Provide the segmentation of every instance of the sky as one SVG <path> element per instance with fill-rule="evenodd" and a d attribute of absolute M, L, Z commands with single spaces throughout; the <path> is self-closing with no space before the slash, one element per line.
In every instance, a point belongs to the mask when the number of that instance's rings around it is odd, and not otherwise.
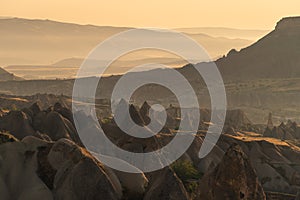
<path fill-rule="evenodd" d="M 118 26 L 135 27 L 149 27 L 170 28 L 193 27 L 225 27 L 247 29 L 271 29 L 275 27 L 276 22 L 285 16 L 295 16 L 300 15 L 300 0 L 247 0 L 249 1 L 236 0 L 155 0 L 92 0 L 0 0 L 0 16 L 20 17 L 34 19 L 48 19 L 66 22 L 72 22 L 82 24 L 88 24 Z"/>

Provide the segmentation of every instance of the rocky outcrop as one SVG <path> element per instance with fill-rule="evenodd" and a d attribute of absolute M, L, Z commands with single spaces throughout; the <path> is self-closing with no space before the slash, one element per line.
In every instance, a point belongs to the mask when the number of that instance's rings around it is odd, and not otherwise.
<path fill-rule="evenodd" d="M 137 108 L 132 104 L 130 104 L 123 99 L 122 98 L 116 108 L 114 115 L 115 118 L 118 117 L 120 125 L 121 126 L 125 128 L 126 128 L 127 132 L 131 127 L 130 124 L 131 124 L 129 119 L 133 119 L 131 120 L 136 124 L 141 126 L 145 125 L 145 124 Z M 128 110 L 129 108 L 129 112 Z M 130 115 L 127 115 L 128 114 Z"/>
<path fill-rule="evenodd" d="M 240 135 L 229 135 L 225 134 L 221 136 L 218 142 L 211 152 L 204 158 L 200 159 L 197 156 L 203 141 L 204 136 L 197 137 L 187 152 L 189 156 L 193 161 L 194 164 L 201 173 L 206 173 L 216 167 L 221 161 L 231 144 L 236 143 L 240 146 L 249 159 L 254 169 L 261 184 L 266 191 L 269 191 L 281 193 L 296 194 L 300 185 L 300 171 L 298 167 L 300 165 L 299 156 L 300 148 L 288 142 L 283 141 L 279 139 L 262 137 L 260 136 L 240 133 Z"/>
<path fill-rule="evenodd" d="M 7 131 L 8 131 L 16 137 L 16 138 L 21 139 L 27 136 L 35 135 L 36 132 L 35 131 L 31 126 L 32 120 L 28 115 L 21 111 L 11 111 L 7 114 L 0 118 L 0 130 Z"/>
<path fill-rule="evenodd" d="M 77 200 L 86 199 L 119 199 L 121 194 L 117 192 L 115 187 L 112 181 L 105 171 L 101 163 L 93 158 L 87 151 L 79 147 L 72 142 L 66 139 L 62 139 L 55 143 L 49 152 L 48 157 L 49 164 L 57 171 L 53 180 L 53 191 L 55 199 L 79 199 Z"/>
<path fill-rule="evenodd" d="M 36 157 L 37 149 L 35 149 L 35 144 L 26 145 L 29 143 L 21 142 L 15 142 L 11 143 L 7 143 L 0 145 L 0 169 L 0 185 L 1 199 L 5 200 L 16 199 L 40 199 L 51 200 L 53 199 L 53 195 L 50 190 L 41 179 L 37 176 L 36 170 L 38 169 Z M 41 140 L 40 146 L 46 145 Z"/>
<path fill-rule="evenodd" d="M 116 174 L 117 177 L 120 182 L 121 186 L 123 190 L 123 195 L 125 199 L 142 199 L 145 193 L 146 189 L 146 188 L 148 185 L 148 180 L 142 171 L 138 170 L 141 172 L 139 173 L 130 173 L 122 172 L 117 170 L 113 170 L 114 174 Z"/>
<path fill-rule="evenodd" d="M 46 142 L 34 137 L 26 137 L 20 142 L 7 143 L 0 145 L 0 183 L 1 199 L 5 200 L 14 199 L 64 199 L 69 200 L 96 199 L 120 199 L 123 191 L 117 191 L 115 185 L 116 182 L 114 178 L 109 176 L 100 162 L 96 160 L 85 150 L 81 148 L 71 141 L 66 139 L 59 140 L 55 143 Z"/>
<path fill-rule="evenodd" d="M 273 126 L 272 113 L 269 113 L 267 125 L 267 128 L 272 129 L 273 129 L 274 125 Z"/>
<path fill-rule="evenodd" d="M 78 135 L 74 125 L 72 113 L 70 110 L 57 103 L 54 110 L 50 106 L 50 108 L 46 110 L 42 110 L 41 106 L 37 103 L 33 103 L 29 108 L 23 108 L 22 111 L 17 110 L 9 112 L 0 116 L 0 131 L 8 131 L 20 140 L 27 136 L 35 136 L 43 139 L 56 141 L 62 138 L 66 138 L 72 140 L 78 144 L 82 145 L 81 141 Z"/>
<path fill-rule="evenodd" d="M 139 113 L 140 111 L 140 114 L 142 118 L 146 125 L 150 123 L 151 120 L 149 116 L 149 112 L 151 107 L 147 102 L 146 100 L 141 107 Z"/>
<path fill-rule="evenodd" d="M 67 119 L 57 112 L 53 111 L 52 111 L 48 113 L 46 113 L 43 117 L 42 115 L 41 124 L 42 129 L 38 131 L 40 131 L 47 134 L 51 139 L 55 141 L 59 139 L 64 138 L 70 139 L 77 143 L 77 144 L 81 144 L 79 137 L 75 128 L 71 122 Z M 33 119 L 36 120 L 36 119 L 37 118 Z"/>
<path fill-rule="evenodd" d="M 239 109 L 235 109 L 237 110 L 228 110 L 226 114 L 225 125 L 227 127 L 232 127 L 236 129 L 244 128 L 245 129 L 252 124 L 251 122 L 248 118 L 246 114 L 241 110 Z"/>
<path fill-rule="evenodd" d="M 240 199 L 251 200 L 261 200 L 265 199 L 265 195 L 262 187 L 259 182 L 255 171 L 246 155 L 238 145 L 232 145 L 225 154 L 221 161 L 215 169 L 205 175 L 199 184 L 199 192 L 198 197 L 199 199 L 214 200 L 236 200 Z"/>
<path fill-rule="evenodd" d="M 156 199 L 165 200 L 186 200 L 190 199 L 186 191 L 182 182 L 173 171 L 171 168 L 167 167 L 153 174 L 150 180 L 150 184 L 148 189 L 144 197 L 144 200 L 152 200 Z"/>
<path fill-rule="evenodd" d="M 271 128 L 267 126 L 263 135 L 266 137 L 271 137 L 280 139 L 285 140 L 289 140 L 300 139 L 300 128 L 296 122 L 293 122 L 290 120 L 289 119 L 287 123 L 283 123 L 283 122 L 278 126 L 273 126 L 275 127 Z"/>
<path fill-rule="evenodd" d="M 63 106 L 61 103 L 57 102 L 58 103 L 55 103 L 53 107 L 53 111 L 57 112 L 63 116 L 63 117 L 67 119 L 73 124 L 74 124 L 73 115 L 71 110 Z"/>

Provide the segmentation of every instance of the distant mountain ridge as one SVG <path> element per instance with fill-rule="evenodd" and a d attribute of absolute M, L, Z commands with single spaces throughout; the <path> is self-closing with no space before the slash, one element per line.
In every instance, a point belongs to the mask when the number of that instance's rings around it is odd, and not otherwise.
<path fill-rule="evenodd" d="M 181 32 L 189 33 L 193 34 L 194 33 L 202 33 L 215 37 L 238 38 L 242 38 L 256 41 L 259 37 L 260 38 L 269 32 L 269 30 L 265 30 L 245 29 L 228 28 L 224 27 L 193 27 L 191 28 L 180 28 L 174 29 Z"/>
<path fill-rule="evenodd" d="M 50 65 L 61 60 L 72 58 L 85 58 L 91 50 L 101 42 L 113 35 L 120 32 L 132 29 L 132 27 L 116 27 L 106 26 L 84 25 L 60 22 L 49 20 L 28 19 L 16 18 L 0 18 L 0 51 L 3 52 L 0 56 L 0 65 L 4 66 L 13 65 Z M 232 39 L 228 38 L 211 36 L 204 33 L 188 33 L 186 34 L 202 45 L 209 53 L 212 58 L 218 58 L 227 53 L 230 49 L 235 48 L 239 49 L 249 45 L 254 41 L 246 39 Z M 140 60 L 143 59 L 153 58 L 153 55 L 145 54 L 140 56 L 137 58 L 131 58 L 131 60 L 136 59 Z M 157 58 L 162 56 L 156 55 Z M 15 71 L 9 71 L 15 73 Z"/>
<path fill-rule="evenodd" d="M 228 56 L 219 59 L 215 62 L 224 78 L 226 81 L 259 79 L 292 78 L 300 77 L 300 17 L 288 17 L 280 20 L 277 24 L 275 29 L 255 43 L 239 51 L 232 50 L 226 55 Z"/>
<path fill-rule="evenodd" d="M 274 30 L 253 44 L 239 51 L 232 50 L 225 56 L 219 59 L 215 62 L 226 82 L 241 80 L 241 81 L 255 79 L 291 78 L 300 77 L 300 33 L 300 17 L 288 17 L 280 20 L 277 24 Z M 193 76 L 193 72 L 189 73 L 189 65 L 179 70 L 189 76 Z M 73 63 L 79 63 L 83 60 L 74 58 L 70 60 L 64 60 Z M 199 67 L 206 63 L 199 63 Z"/>
<path fill-rule="evenodd" d="M 16 31 L 23 31 L 23 33 L 32 34 L 38 34 L 40 33 L 49 35 L 54 33 L 57 34 L 70 34 L 74 35 L 81 33 L 89 34 L 93 35 L 98 33 L 96 31 L 110 30 L 113 33 L 130 29 L 133 29 L 130 27 L 125 27 L 103 26 L 97 26 L 88 24 L 84 25 L 74 23 L 64 22 L 55 21 L 46 19 L 47 20 L 39 19 L 29 19 L 19 18 L 13 17 L 15 18 L 0 18 L 1 32 L 13 31 L 17 34 L 20 33 Z"/>

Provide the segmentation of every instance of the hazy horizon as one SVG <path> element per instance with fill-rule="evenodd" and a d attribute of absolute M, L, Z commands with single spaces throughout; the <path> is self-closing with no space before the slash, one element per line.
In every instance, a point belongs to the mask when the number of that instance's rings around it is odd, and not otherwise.
<path fill-rule="evenodd" d="M 58 21 L 48 21 L 39 19 L 33 20 L 29 20 L 25 18 L 10 18 L 6 20 L 5 17 L 1 17 L 0 26 L 3 27 L 0 34 L 0 42 L 2 45 L 0 49 L 3 53 L 0 57 L 0 66 L 4 68 L 11 73 L 27 79 L 52 78 L 67 78 L 74 77 L 82 61 L 93 48 L 102 41 L 115 34 L 130 29 L 125 27 L 102 27 L 78 25 L 75 23 L 66 23 Z M 183 33 L 192 38 L 204 47 L 209 54 L 211 59 L 215 60 L 227 54 L 231 49 L 235 49 L 239 50 L 250 45 L 269 32 L 261 30 L 247 30 L 224 28 L 199 28 L 190 28 L 174 29 Z M 133 57 L 128 55 L 114 66 L 114 71 L 109 72 L 115 74 L 124 73 L 129 67 L 146 62 L 155 63 L 157 62 L 166 64 L 171 67 L 179 67 L 187 64 L 173 55 L 166 55 L 161 52 L 147 52 L 141 51 Z M 54 63 L 60 63 L 58 66 Z"/>
<path fill-rule="evenodd" d="M 83 4 L 79 1 L 60 1 L 56 0 L 50 1 L 43 1 L 29 0 L 25 1 L 7 0 L 1 2 L 0 12 L 2 16 L 8 16 L 33 19 L 50 19 L 56 21 L 69 22 L 81 24 L 91 24 L 105 26 L 140 27 L 180 28 L 197 27 L 227 27 L 239 29 L 256 29 L 269 30 L 274 28 L 274 24 L 282 17 L 293 16 L 297 15 L 298 9 L 300 2 L 296 0 L 289 1 L 289 3 L 283 2 L 275 2 L 270 0 L 262 1 L 256 0 L 249 2 L 243 2 L 234 0 L 223 2 L 213 0 L 204 2 L 192 0 L 182 1 L 174 1 L 166 0 L 162 2 L 157 0 L 150 1 L 146 3 L 134 0 L 130 1 L 104 1 L 88 0 Z"/>
<path fill-rule="evenodd" d="M 72 21 L 66 21 L 58 20 L 50 18 L 33 18 L 18 16 L 1 16 L 0 14 L 0 20 L 3 19 L 11 19 L 16 18 L 16 19 L 35 20 L 46 20 L 53 21 L 61 23 L 71 24 L 75 24 L 85 26 L 91 25 L 92 26 L 106 27 L 125 28 L 146 28 L 144 29 L 151 28 L 156 28 L 176 30 L 185 29 L 195 29 L 199 28 L 216 29 L 225 29 L 240 30 L 247 31 L 247 30 L 251 31 L 255 30 L 256 31 L 268 31 L 272 30 L 275 26 L 275 25 L 269 29 L 251 28 L 241 28 L 225 26 L 200 26 L 202 25 L 196 26 L 190 26 L 170 27 L 159 27 L 135 26 L 123 26 L 111 25 L 95 24 L 87 23 L 83 23 Z M 278 21 L 282 18 L 278 18 L 278 20 L 276 21 Z M 285 17 L 290 17 L 288 16 L 287 16 Z"/>

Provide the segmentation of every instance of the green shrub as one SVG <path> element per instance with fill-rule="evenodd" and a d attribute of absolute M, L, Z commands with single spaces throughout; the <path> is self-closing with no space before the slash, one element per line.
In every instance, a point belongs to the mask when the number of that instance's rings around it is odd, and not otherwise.
<path fill-rule="evenodd" d="M 186 182 L 189 180 L 193 179 L 197 179 L 197 180 L 201 178 L 203 174 L 198 171 L 193 165 L 190 161 L 175 161 L 171 166 L 172 168 L 180 179 L 184 182 Z"/>
<path fill-rule="evenodd" d="M 101 120 L 103 124 L 106 124 L 111 123 L 112 120 L 109 118 L 104 118 Z"/>
<path fill-rule="evenodd" d="M 181 180 L 183 183 L 185 187 L 191 198 L 191 199 L 195 199 L 196 197 L 199 179 L 204 175 L 198 171 L 194 166 L 192 162 L 188 161 L 175 161 L 171 166 L 174 171 Z"/>
<path fill-rule="evenodd" d="M 197 190 L 199 185 L 198 182 L 188 182 L 190 183 L 186 183 L 184 184 L 186 189 L 188 193 L 195 193 Z"/>

